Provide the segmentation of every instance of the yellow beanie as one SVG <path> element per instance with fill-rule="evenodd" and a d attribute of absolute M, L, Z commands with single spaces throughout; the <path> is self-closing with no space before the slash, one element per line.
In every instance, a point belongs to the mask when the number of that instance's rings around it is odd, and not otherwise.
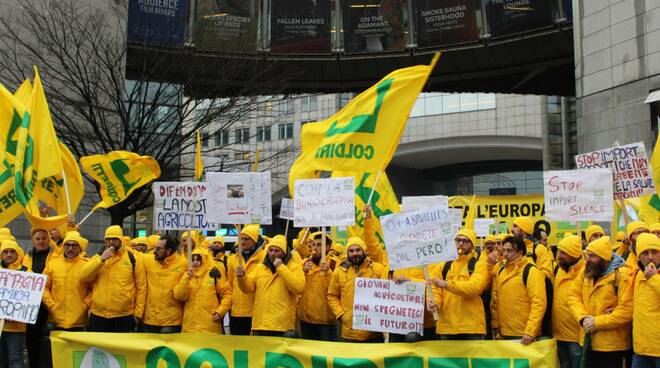
<path fill-rule="evenodd" d="M 625 232 L 623 231 L 618 231 L 616 234 L 616 240 L 619 242 L 623 242 L 625 238 Z"/>
<path fill-rule="evenodd" d="M 352 237 L 348 239 L 347 244 L 346 250 L 350 249 L 353 245 L 357 245 L 358 246 L 366 253 L 367 251 L 367 247 L 365 243 L 361 238 L 357 237 Z"/>
<path fill-rule="evenodd" d="M 640 221 L 633 221 L 626 226 L 626 234 L 628 238 L 630 238 L 633 232 L 634 232 L 639 229 L 644 229 L 649 230 L 649 229 L 648 225 L 644 222 Z"/>
<path fill-rule="evenodd" d="M 106 229 L 104 239 L 116 238 L 117 239 L 123 239 L 123 231 L 121 227 L 117 225 L 112 225 Z"/>
<path fill-rule="evenodd" d="M 149 241 L 147 237 L 140 236 L 133 239 L 132 242 L 134 245 L 138 245 L 141 244 L 149 246 Z"/>
<path fill-rule="evenodd" d="M 63 244 L 65 244 L 70 241 L 76 242 L 81 248 L 82 251 L 85 252 L 88 244 L 88 240 L 82 237 L 79 232 L 75 231 L 70 231 L 68 232 L 67 232 L 63 240 Z"/>
<path fill-rule="evenodd" d="M 319 231 L 312 233 L 310 237 L 312 240 L 316 240 L 318 237 L 319 241 L 322 237 L 323 232 Z M 333 239 L 330 234 L 326 233 L 326 242 L 332 243 L 334 242 Z"/>
<path fill-rule="evenodd" d="M 286 238 L 282 235 L 277 235 L 273 237 L 272 237 L 268 243 L 268 248 L 273 247 L 279 248 L 281 250 L 285 253 L 287 252 L 287 243 Z"/>
<path fill-rule="evenodd" d="M 514 219 L 513 224 L 517 226 L 521 229 L 526 233 L 529 234 L 533 234 L 534 230 L 534 223 L 530 217 L 526 216 L 521 216 L 523 217 L 518 217 Z"/>
<path fill-rule="evenodd" d="M 604 236 L 600 238 L 589 243 L 586 250 L 591 252 L 595 254 L 599 257 L 607 261 L 611 261 L 613 252 L 610 244 L 610 240 L 609 236 Z"/>
<path fill-rule="evenodd" d="M 649 226 L 649 231 L 653 232 L 656 231 L 660 231 L 660 223 L 654 223 Z"/>
<path fill-rule="evenodd" d="M 592 235 L 599 233 L 602 233 L 600 234 L 605 235 L 605 231 L 604 230 L 601 226 L 597 225 L 591 225 L 585 230 L 586 240 L 589 241 Z"/>
<path fill-rule="evenodd" d="M 484 244 L 491 242 L 495 242 L 496 240 L 496 236 L 490 234 L 486 236 L 484 240 Z"/>
<path fill-rule="evenodd" d="M 0 228 L 0 237 L 8 237 L 12 235 L 10 229 L 5 227 L 1 227 L 3 228 Z"/>
<path fill-rule="evenodd" d="M 580 237 L 575 235 L 571 235 L 563 238 L 558 244 L 558 249 L 565 253 L 574 258 L 580 258 L 582 253 L 582 245 Z"/>
<path fill-rule="evenodd" d="M 653 234 L 644 233 L 639 235 L 636 242 L 636 250 L 638 256 L 645 251 L 653 249 L 660 251 L 660 238 Z"/>
<path fill-rule="evenodd" d="M 340 243 L 333 243 L 332 250 L 337 253 L 340 254 L 345 254 L 345 246 Z"/>
<path fill-rule="evenodd" d="M 199 233 L 196 231 L 190 231 L 192 243 L 196 246 L 199 245 L 199 241 L 200 241 L 199 237 Z M 184 231 L 186 232 L 183 232 L 181 238 L 183 245 L 185 245 L 187 241 L 187 239 L 188 231 Z"/>
<path fill-rule="evenodd" d="M 460 235 L 467 237 L 471 242 L 473 246 L 476 246 L 476 235 L 474 231 L 470 229 L 464 229 L 466 228 L 459 230 L 456 235 L 455 238 L 459 236 Z"/>
<path fill-rule="evenodd" d="M 148 246 L 148 250 L 152 250 L 155 249 L 156 246 L 158 241 L 160 240 L 161 236 L 157 234 L 153 234 L 147 237 L 148 241 L 147 246 Z"/>
<path fill-rule="evenodd" d="M 495 238 L 496 240 L 501 242 L 505 239 L 510 236 L 512 236 L 512 234 L 508 233 L 501 233 L 495 236 Z"/>
<path fill-rule="evenodd" d="M 24 256 L 24 252 L 22 248 L 18 245 L 18 243 L 13 240 L 4 240 L 0 249 L 0 253 L 6 249 L 12 249 L 16 251 L 18 255 L 18 257 L 17 261 L 22 261 Z"/>
<path fill-rule="evenodd" d="M 257 242 L 260 234 L 260 225 L 258 224 L 250 224 L 245 226 L 244 226 L 239 235 L 244 235 L 248 237 L 254 241 L 255 242 Z"/>
<path fill-rule="evenodd" d="M 211 245 L 218 242 L 222 244 L 223 248 L 225 244 L 224 236 L 216 236 L 212 238 L 211 237 L 210 241 L 209 241 Z"/>

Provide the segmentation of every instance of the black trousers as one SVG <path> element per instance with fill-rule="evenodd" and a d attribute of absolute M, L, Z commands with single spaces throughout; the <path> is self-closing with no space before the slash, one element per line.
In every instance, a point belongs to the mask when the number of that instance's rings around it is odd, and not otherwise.
<path fill-rule="evenodd" d="M 254 336 L 273 336 L 280 337 L 284 335 L 284 332 L 282 331 L 270 331 L 260 330 L 256 330 L 252 332 Z"/>
<path fill-rule="evenodd" d="M 42 305 L 39 310 L 39 311 L 36 323 L 32 325 L 28 324 L 26 328 L 26 346 L 28 353 L 29 368 L 33 368 L 52 367 L 52 362 L 48 359 L 49 355 L 45 353 L 48 348 L 49 334 L 47 325 L 48 313 L 47 309 Z"/>
<path fill-rule="evenodd" d="M 104 318 L 90 313 L 88 331 L 91 332 L 134 332 L 136 326 L 134 317 L 131 315 L 113 318 Z"/>
<path fill-rule="evenodd" d="M 625 357 L 626 357 L 627 351 L 602 352 L 592 351 L 588 353 L 587 362 L 587 366 L 594 368 L 621 368 Z"/>
<path fill-rule="evenodd" d="M 231 335 L 250 335 L 252 321 L 252 317 L 236 317 L 230 316 L 230 331 Z"/>
<path fill-rule="evenodd" d="M 161 334 L 165 334 L 180 333 L 181 331 L 181 326 L 157 326 L 145 324 L 142 324 L 139 329 L 140 331 L 138 332 L 146 333 Z"/>
<path fill-rule="evenodd" d="M 330 325 L 308 323 L 306 322 L 300 321 L 301 333 L 303 339 L 323 341 L 336 341 L 336 329 L 334 324 Z"/>

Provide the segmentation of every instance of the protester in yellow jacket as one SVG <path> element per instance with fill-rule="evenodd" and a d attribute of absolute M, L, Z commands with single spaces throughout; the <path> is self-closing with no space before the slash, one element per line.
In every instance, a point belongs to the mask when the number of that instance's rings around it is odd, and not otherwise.
<path fill-rule="evenodd" d="M 309 237 L 311 234 L 309 228 L 303 228 L 298 232 L 297 236 L 293 241 L 293 247 L 294 253 L 296 253 L 303 259 L 307 258 L 311 256 L 312 252 L 310 245 L 311 242 Z"/>
<path fill-rule="evenodd" d="M 650 234 L 641 234 L 637 239 L 636 248 L 639 259 L 639 270 L 633 275 L 634 283 L 633 316 L 633 346 L 634 350 L 633 365 L 642 367 L 647 366 L 654 367 L 660 366 L 660 331 L 657 327 L 660 316 L 660 264 L 660 240 L 657 236 Z"/>
<path fill-rule="evenodd" d="M 121 245 L 122 230 L 117 224 L 107 228 L 105 234 L 105 246 L 100 253 L 91 258 L 83 267 L 81 273 L 81 280 L 88 283 L 92 284 L 92 291 L 88 331 L 95 332 L 133 332 L 136 323 L 135 316 L 142 316 L 144 312 L 144 302 L 147 290 L 146 277 L 142 257 L 136 257 Z"/>
<path fill-rule="evenodd" d="M 591 367 L 600 367 L 621 366 L 625 353 L 632 346 L 630 340 L 632 312 L 632 296 L 628 274 L 625 269 L 623 259 L 611 252 L 610 237 L 606 236 L 589 243 L 585 251 L 586 263 L 583 271 L 579 273 L 574 282 L 572 291 L 569 297 L 569 304 L 575 318 L 580 324 L 580 344 L 583 345 L 585 333 L 589 333 L 591 337 L 591 348 L 588 359 Z"/>
<path fill-rule="evenodd" d="M 46 267 L 44 275 L 48 276 L 42 299 L 49 312 L 49 320 L 57 330 L 83 331 L 87 323 L 88 306 L 86 302 L 90 289 L 89 284 L 81 280 L 81 272 L 88 259 L 84 256 L 88 242 L 78 232 L 72 231 L 66 234 L 62 244 L 64 252 L 63 257 L 52 260 Z"/>
<path fill-rule="evenodd" d="M 253 335 L 272 336 L 281 336 L 286 332 L 295 329 L 296 304 L 300 295 L 305 290 L 305 277 L 300 263 L 292 260 L 291 255 L 287 248 L 286 239 L 281 235 L 275 235 L 267 245 L 267 254 L 262 263 L 258 264 L 252 272 L 247 273 L 240 264 L 236 271 L 238 286 L 245 293 L 255 293 L 255 301 L 252 320 L 252 331 Z"/>
<path fill-rule="evenodd" d="M 533 241 L 529 239 L 530 234 L 533 234 L 534 228 L 534 222 L 530 217 L 524 216 L 522 217 L 517 217 L 513 222 L 512 231 L 515 236 L 521 237 L 525 240 L 526 250 L 526 254 L 539 269 L 543 271 L 546 276 L 552 281 L 553 275 L 553 258 L 552 253 L 549 248 L 542 244 Z"/>
<path fill-rule="evenodd" d="M 336 260 L 337 258 L 338 264 L 343 264 L 346 260 L 346 250 L 344 245 L 340 243 L 336 242 L 333 243 L 333 244 L 331 253 Z"/>
<path fill-rule="evenodd" d="M 195 249 L 192 254 L 192 268 L 185 273 L 174 289 L 174 297 L 179 301 L 185 303 L 183 314 L 182 333 L 223 333 L 223 327 L 222 320 L 231 307 L 231 296 L 232 290 L 226 277 L 213 278 L 209 275 L 209 271 L 214 265 L 208 254 L 200 249 Z"/>
<path fill-rule="evenodd" d="M 361 238 L 353 237 L 348 239 L 347 246 L 347 261 L 334 270 L 328 289 L 327 299 L 331 309 L 336 318 L 341 321 L 341 339 L 348 341 L 381 341 L 380 334 L 373 332 L 361 330 L 356 330 L 352 328 L 354 289 L 355 278 L 363 278 L 388 279 L 388 272 L 387 267 L 368 258 L 367 247 L 364 241 Z"/>
<path fill-rule="evenodd" d="M 492 301 L 492 325 L 496 332 L 506 339 L 521 339 L 521 343 L 525 345 L 532 343 L 541 333 L 542 323 L 547 304 L 545 289 L 545 275 L 538 268 L 533 266 L 532 260 L 526 256 L 526 245 L 524 240 L 517 236 L 506 238 L 503 242 L 503 256 L 506 262 L 504 267 L 500 270 L 493 286 Z M 524 268 L 528 269 L 527 283 L 523 281 Z"/>
<path fill-rule="evenodd" d="M 131 248 L 137 253 L 143 254 L 147 252 L 149 249 L 149 244 L 148 246 L 149 241 L 147 237 L 137 237 L 131 240 Z"/>
<path fill-rule="evenodd" d="M 364 234 L 363 238 L 367 248 L 367 252 L 371 260 L 387 266 L 389 262 L 386 251 L 382 247 L 377 235 L 378 226 L 377 219 L 373 216 L 373 212 L 369 204 L 364 207 Z"/>
<path fill-rule="evenodd" d="M 625 264 L 627 268 L 630 276 L 638 269 L 638 264 L 636 248 L 636 241 L 638 236 L 643 233 L 648 233 L 650 232 L 649 228 L 647 224 L 641 221 L 634 221 L 629 223 L 626 227 L 626 233 L 629 244 L 622 247 L 621 257 L 625 260 Z"/>
<path fill-rule="evenodd" d="M 7 359 L 8 367 L 23 367 L 23 353 L 25 349 L 25 343 L 26 323 L 5 320 L 0 339 L 0 350 L 4 353 L 0 358 Z M 8 238 L 4 238 L 0 249 L 1 265 L 3 269 L 15 270 L 18 271 L 29 272 L 29 268 L 22 264 L 24 252 L 16 242 Z"/>
<path fill-rule="evenodd" d="M 564 237 L 558 244 L 556 273 L 553 284 L 552 323 L 553 337 L 557 340 L 558 352 L 558 356 L 562 367 L 566 367 L 577 368 L 579 364 L 581 349 L 579 345 L 579 323 L 573 314 L 569 302 L 569 297 L 572 291 L 574 281 L 584 268 L 585 263 L 582 257 L 582 242 L 579 236 L 573 235 L 569 235 Z"/>
<path fill-rule="evenodd" d="M 305 275 L 306 286 L 301 296 L 298 307 L 298 316 L 300 320 L 302 338 L 311 340 L 332 341 L 335 334 L 335 318 L 329 305 L 326 296 L 332 273 L 339 265 L 339 260 L 329 253 L 334 244 L 331 236 L 326 234 L 326 263 L 322 264 L 322 232 L 315 232 L 309 237 L 313 240 L 312 255 L 303 261 L 303 271 Z"/>
<path fill-rule="evenodd" d="M 438 310 L 438 320 L 436 326 L 436 333 L 443 340 L 482 340 L 486 334 L 486 314 L 481 296 L 488 283 L 490 272 L 493 262 L 479 262 L 475 251 L 476 235 L 472 229 L 463 229 L 457 232 L 455 240 L 459 258 L 453 261 L 440 263 L 432 272 L 430 282 L 433 286 L 433 296 L 431 308 Z"/>
<path fill-rule="evenodd" d="M 241 263 L 246 273 L 251 273 L 259 264 L 263 262 L 266 252 L 263 246 L 264 240 L 260 235 L 260 226 L 257 224 L 245 225 L 239 234 L 239 242 L 237 252 L 229 258 L 228 265 L 228 278 L 232 287 L 232 306 L 230 314 L 230 330 L 232 335 L 249 335 L 251 330 L 254 302 L 255 296 L 253 292 L 246 293 L 239 288 L 235 271 Z"/>

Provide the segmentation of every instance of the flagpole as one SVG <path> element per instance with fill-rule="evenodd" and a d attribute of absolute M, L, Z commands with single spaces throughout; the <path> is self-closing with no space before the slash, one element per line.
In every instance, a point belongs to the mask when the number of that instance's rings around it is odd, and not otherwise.
<path fill-rule="evenodd" d="M 371 203 L 372 198 L 375 192 L 382 172 L 382 170 L 379 170 L 378 172 L 370 194 L 368 198 L 367 205 L 370 205 Z"/>
<path fill-rule="evenodd" d="M 80 226 L 93 214 L 94 210 L 93 208 L 78 224 L 78 226 Z"/>
<path fill-rule="evenodd" d="M 66 214 L 71 215 L 72 213 L 72 211 L 70 197 L 68 192 L 68 188 L 67 179 L 64 169 L 62 169 L 62 174 L 64 186 L 68 213 Z"/>

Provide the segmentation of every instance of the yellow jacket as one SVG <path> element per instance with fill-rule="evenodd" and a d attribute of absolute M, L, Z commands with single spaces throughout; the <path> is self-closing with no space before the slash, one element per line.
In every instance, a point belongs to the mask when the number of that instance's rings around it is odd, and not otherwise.
<path fill-rule="evenodd" d="M 135 257 L 135 266 L 133 266 L 125 247 L 122 246 L 112 257 L 102 262 L 99 255 L 95 255 L 82 267 L 80 280 L 92 284 L 92 293 L 90 309 L 90 313 L 103 318 L 114 318 L 132 315 L 141 316 L 144 311 L 144 302 L 147 290 L 146 277 L 144 270 L 142 257 Z"/>
<path fill-rule="evenodd" d="M 575 279 L 569 301 L 573 314 L 578 321 L 589 315 L 594 316 L 596 331 L 591 334 L 591 342 L 592 350 L 605 352 L 618 351 L 631 349 L 632 291 L 630 287 L 629 277 L 623 265 L 623 260 L 617 256 L 611 261 L 610 266 L 598 280 L 594 281 L 585 277 L 583 270 Z M 582 346 L 585 333 L 581 327 L 579 333 L 579 341 Z"/>
<path fill-rule="evenodd" d="M 534 251 L 534 243 L 530 240 L 526 239 L 525 241 L 527 252 L 527 256 L 539 269 L 543 271 L 546 276 L 551 280 L 552 280 L 554 276 L 553 269 L 553 257 L 552 253 L 544 244 L 538 243 Z M 534 261 L 534 253 L 535 255 L 536 261 Z"/>
<path fill-rule="evenodd" d="M 81 280 L 81 270 L 88 261 L 82 254 L 73 259 L 68 259 L 64 257 L 53 259 L 46 267 L 43 274 L 48 277 L 43 295 L 43 303 L 48 308 L 49 314 L 49 320 L 55 323 L 57 327 L 67 329 L 75 327 L 86 327 L 87 315 L 89 305 L 85 302 L 89 293 L 89 284 Z"/>
<path fill-rule="evenodd" d="M 660 331 L 657 327 L 658 320 L 660 320 L 660 275 L 656 274 L 647 280 L 642 270 L 635 275 L 633 310 L 633 346 L 635 354 L 647 356 L 660 357 Z"/>
<path fill-rule="evenodd" d="M 393 277 L 395 278 L 400 276 L 408 278 L 414 282 L 419 282 L 426 283 L 423 270 L 421 266 L 418 267 L 414 267 L 403 269 L 395 270 L 393 273 Z M 424 328 L 436 328 L 436 322 L 434 319 L 432 314 L 424 307 L 425 314 L 424 315 Z M 428 266 L 430 270 L 430 275 L 432 274 L 433 266 Z"/>
<path fill-rule="evenodd" d="M 387 267 L 379 263 L 373 261 L 368 258 L 360 265 L 358 270 L 347 262 L 341 265 L 334 270 L 328 289 L 327 299 L 331 309 L 336 317 L 342 321 L 341 337 L 345 339 L 360 341 L 368 340 L 379 336 L 379 333 L 352 329 L 352 314 L 354 294 L 354 286 L 355 278 L 363 278 L 388 279 L 388 272 Z"/>
<path fill-rule="evenodd" d="M 387 254 L 383 249 L 377 237 L 376 233 L 378 226 L 374 217 L 373 213 L 372 216 L 364 221 L 364 240 L 367 247 L 367 253 L 370 259 L 383 265 L 388 266 L 389 262 Z"/>
<path fill-rule="evenodd" d="M 183 312 L 183 306 L 179 301 L 175 299 L 173 291 L 183 275 L 187 270 L 187 260 L 184 254 L 174 253 L 161 262 L 156 260 L 153 255 L 143 257 L 144 266 L 147 283 L 147 292 L 145 296 L 144 303 L 138 302 L 145 305 L 143 316 L 136 313 L 137 318 L 143 318 L 143 323 L 154 326 L 180 326 L 182 322 Z"/>
<path fill-rule="evenodd" d="M 338 261 L 329 256 L 326 261 L 328 267 L 324 273 L 321 269 L 320 260 L 318 265 L 312 262 L 312 267 L 305 275 L 306 285 L 299 302 L 298 311 L 298 316 L 301 321 L 308 323 L 317 324 L 334 325 L 336 320 L 327 301 L 327 292 L 333 270 L 339 266 Z M 309 258 L 302 263 L 302 266 L 308 260 L 312 260 Z"/>
<path fill-rule="evenodd" d="M 552 325 L 553 337 L 559 341 L 568 342 L 578 342 L 580 325 L 578 321 L 573 314 L 569 301 L 569 296 L 571 295 L 574 281 L 583 270 L 585 266 L 585 259 L 580 259 L 576 264 L 572 266 L 566 271 L 559 267 L 553 283 L 553 296 Z"/>
<path fill-rule="evenodd" d="M 436 326 L 436 332 L 443 335 L 464 334 L 486 334 L 485 312 L 481 295 L 488 284 L 490 269 L 487 262 L 477 262 L 477 253 L 473 252 L 471 254 L 458 256 L 460 257 L 453 261 L 447 273 L 447 289 L 433 287 L 434 298 L 438 311 L 438 320 Z M 442 274 L 446 262 L 442 262 L 432 271 L 431 278 L 444 279 Z M 468 264 L 471 258 L 475 258 L 475 268 L 471 276 L 468 270 Z"/>
<path fill-rule="evenodd" d="M 305 277 L 300 263 L 290 260 L 287 264 L 279 265 L 274 274 L 269 267 L 262 263 L 258 264 L 252 272 L 248 273 L 243 277 L 237 277 L 237 284 L 243 293 L 255 293 L 252 321 L 252 331 L 286 331 L 295 329 L 296 305 L 299 297 L 305 289 Z"/>
<path fill-rule="evenodd" d="M 5 320 L 4 326 L 2 330 L 3 332 L 26 333 L 26 325 L 25 323 L 8 320 Z M 7 269 L 20 271 L 27 272 L 31 272 L 29 268 L 25 265 L 21 263 L 22 261 L 20 254 L 23 252 L 19 252 L 19 257 L 17 261 L 9 265 Z"/>
<path fill-rule="evenodd" d="M 251 317 L 253 314 L 253 308 L 255 297 L 253 292 L 246 293 L 239 289 L 235 272 L 238 266 L 238 254 L 232 254 L 229 259 L 228 264 L 228 279 L 230 282 L 232 289 L 232 305 L 230 315 L 234 317 Z M 256 268 L 256 266 L 262 263 L 266 253 L 262 245 L 247 261 L 242 262 L 247 275 Z"/>
<path fill-rule="evenodd" d="M 522 276 L 525 266 L 533 261 L 527 257 L 522 257 L 514 262 L 506 265 L 498 274 L 493 286 L 492 295 L 492 328 L 499 328 L 502 336 L 520 336 L 524 335 L 535 336 L 540 336 L 542 322 L 546 307 L 546 300 L 544 274 L 536 267 L 530 268 L 527 285 L 523 284 Z"/>
<path fill-rule="evenodd" d="M 231 297 L 232 291 L 226 276 L 224 276 L 224 266 L 222 266 L 221 277 L 217 279 L 212 278 L 209 274 L 210 266 L 209 268 L 205 261 L 191 279 L 186 272 L 174 289 L 174 297 L 181 302 L 185 302 L 183 313 L 182 332 L 187 333 L 223 333 L 222 319 L 218 321 L 213 320 L 214 313 L 218 313 L 222 317 L 231 309 Z"/>

